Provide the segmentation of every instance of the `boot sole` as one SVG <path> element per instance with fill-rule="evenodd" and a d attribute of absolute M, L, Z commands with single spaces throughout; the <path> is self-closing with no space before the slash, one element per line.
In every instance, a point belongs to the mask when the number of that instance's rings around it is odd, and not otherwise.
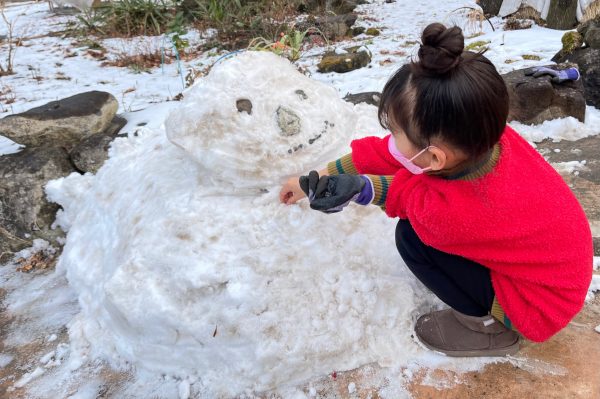
<path fill-rule="evenodd" d="M 502 357 L 516 354 L 520 348 L 520 344 L 518 339 L 514 344 L 503 348 L 499 348 L 483 350 L 466 350 L 462 351 L 454 350 L 444 350 L 430 345 L 426 342 L 417 334 L 418 339 L 419 337 L 419 342 L 429 349 L 436 352 L 452 357 Z"/>

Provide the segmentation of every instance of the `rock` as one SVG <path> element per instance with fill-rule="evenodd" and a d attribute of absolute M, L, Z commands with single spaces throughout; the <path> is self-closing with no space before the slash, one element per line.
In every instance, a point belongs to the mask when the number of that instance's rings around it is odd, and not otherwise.
<path fill-rule="evenodd" d="M 347 94 L 343 99 L 354 104 L 362 103 L 366 103 L 371 105 L 378 106 L 381 98 L 381 93 L 377 92 L 364 92 L 360 93 L 352 94 Z"/>
<path fill-rule="evenodd" d="M 515 120 L 527 124 L 539 124 L 546 120 L 572 116 L 583 122 L 585 115 L 585 98 L 583 92 L 583 85 L 581 81 L 553 84 L 548 75 L 537 78 L 523 74 L 525 70 L 521 69 L 503 75 L 508 89 L 510 98 L 509 121 Z M 570 65 L 558 65 L 551 68 L 564 69 Z"/>
<path fill-rule="evenodd" d="M 113 120 L 111 126 L 104 132 L 92 135 L 85 138 L 72 149 L 69 154 L 72 162 L 79 172 L 86 173 L 84 172 L 96 173 L 108 157 L 108 151 L 110 144 L 114 139 L 120 130 L 127 122 L 124 118 L 117 116 Z"/>
<path fill-rule="evenodd" d="M 565 30 L 574 28 L 577 23 L 577 14 L 578 0 L 551 0 L 547 17 L 546 18 L 546 26 L 551 29 Z"/>
<path fill-rule="evenodd" d="M 59 178 L 67 175 L 74 171 L 65 149 L 53 146 L 44 146 L 36 148 L 26 148 L 18 153 L 0 156 L 0 254 L 4 254 L 0 261 L 4 261 L 15 252 L 30 246 L 34 238 L 42 238 L 55 243 L 57 238 L 63 234 L 60 230 L 51 230 L 51 226 L 55 219 L 55 215 L 60 206 L 46 200 L 44 188 L 48 180 Z"/>
<path fill-rule="evenodd" d="M 90 91 L 46 104 L 29 110 L 24 113 L 8 116 L 0 120 L 0 134 L 20 144 L 27 146 L 36 146 L 44 143 L 65 144 L 77 142 L 86 136 L 102 132 L 109 126 L 118 109 L 117 99 L 109 93 L 97 91 Z"/>
<path fill-rule="evenodd" d="M 369 28 L 366 30 L 366 34 L 372 36 L 379 36 L 380 34 L 380 30 L 376 28 Z"/>
<path fill-rule="evenodd" d="M 558 63 L 569 62 L 577 65 L 581 74 L 581 80 L 585 89 L 584 93 L 585 99 L 587 104 L 600 108 L 600 49 L 594 48 L 582 48 L 574 50 L 571 54 L 562 55 L 559 51 L 551 60 Z"/>
<path fill-rule="evenodd" d="M 519 30 L 528 29 L 532 27 L 533 26 L 533 22 L 532 20 L 524 19 L 526 20 L 519 19 L 512 17 L 510 17 L 506 19 L 506 21 L 504 27 L 505 30 Z"/>
<path fill-rule="evenodd" d="M 318 28 L 327 39 L 334 40 L 347 36 L 351 27 L 355 22 L 358 16 L 354 14 L 346 14 L 344 15 L 328 15 L 314 19 L 309 18 L 303 23 L 299 24 L 298 30 L 305 30 L 314 26 Z"/>
<path fill-rule="evenodd" d="M 561 49 L 562 54 L 569 54 L 583 45 L 583 36 L 579 32 L 575 31 L 569 31 L 564 34 L 561 40 L 562 44 L 562 51 Z"/>
<path fill-rule="evenodd" d="M 533 20 L 537 24 L 543 26 L 546 24 L 545 20 L 541 16 L 540 12 L 534 8 L 530 6 L 524 4 L 519 7 L 517 11 L 509 16 L 518 19 L 523 19 L 521 20 L 528 19 Z"/>
<path fill-rule="evenodd" d="M 366 29 L 366 28 L 361 26 L 357 26 L 352 28 L 352 36 L 357 36 L 361 34 L 365 33 Z"/>
<path fill-rule="evenodd" d="M 292 110 L 287 107 L 283 106 L 279 106 L 276 111 L 277 118 L 277 122 L 280 129 L 280 134 L 283 136 L 293 136 L 299 134 L 301 130 L 301 121 L 299 116 Z"/>
<path fill-rule="evenodd" d="M 485 15 L 496 16 L 499 12 L 502 4 L 502 0 L 478 0 L 477 2 L 482 9 Z"/>
<path fill-rule="evenodd" d="M 297 6 L 297 11 L 305 13 L 310 13 L 314 14 L 317 12 L 332 12 L 336 14 L 342 14 L 351 13 L 355 9 L 357 5 L 366 3 L 364 0 L 336 0 L 324 2 L 320 0 L 305 0 Z"/>
<path fill-rule="evenodd" d="M 236 101 L 236 105 L 238 112 L 245 112 L 250 115 L 252 114 L 252 104 L 250 100 L 248 99 L 240 99 Z"/>
<path fill-rule="evenodd" d="M 584 38 L 584 42 L 590 47 L 596 49 L 600 49 L 600 24 L 595 24 L 590 27 L 586 32 Z"/>
<path fill-rule="evenodd" d="M 371 60 L 371 58 L 367 51 L 361 50 L 362 51 L 351 52 L 344 54 L 337 54 L 333 52 L 326 53 L 318 65 L 318 70 L 323 73 L 332 72 L 344 73 L 367 66 Z"/>

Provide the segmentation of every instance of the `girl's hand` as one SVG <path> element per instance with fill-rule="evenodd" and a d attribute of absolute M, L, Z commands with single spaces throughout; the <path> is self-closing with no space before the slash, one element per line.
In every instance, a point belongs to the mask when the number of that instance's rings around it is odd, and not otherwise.
<path fill-rule="evenodd" d="M 299 177 L 292 177 L 284 184 L 280 192 L 279 196 L 281 202 L 285 204 L 290 205 L 295 203 L 306 196 L 300 187 L 299 182 Z"/>
<path fill-rule="evenodd" d="M 284 184 L 279 194 L 280 202 L 289 205 L 294 204 L 300 200 L 306 197 L 306 195 L 301 188 L 299 182 L 299 177 L 292 177 Z M 329 174 L 326 168 L 318 172 L 321 177 Z"/>

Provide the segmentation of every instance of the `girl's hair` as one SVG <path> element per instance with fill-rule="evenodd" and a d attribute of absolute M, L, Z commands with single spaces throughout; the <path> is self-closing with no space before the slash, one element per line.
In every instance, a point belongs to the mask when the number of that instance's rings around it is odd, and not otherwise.
<path fill-rule="evenodd" d="M 423 32 L 417 60 L 403 66 L 387 81 L 382 94 L 378 111 L 379 120 L 382 127 L 392 131 L 399 126 L 407 135 L 409 140 L 417 147 L 428 147 L 431 137 L 437 137 L 453 145 L 474 158 L 486 152 L 498 142 L 505 127 L 508 114 L 509 102 L 508 93 L 504 81 L 491 62 L 481 53 L 464 51 L 464 39 L 461 29 L 457 27 L 447 28 L 440 23 L 434 23 L 427 26 Z"/>

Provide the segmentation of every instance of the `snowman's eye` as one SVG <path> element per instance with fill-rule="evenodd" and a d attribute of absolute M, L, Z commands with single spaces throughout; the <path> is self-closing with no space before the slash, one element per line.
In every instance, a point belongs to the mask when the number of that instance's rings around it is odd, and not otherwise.
<path fill-rule="evenodd" d="M 253 105 L 249 99 L 238 99 L 236 102 L 236 107 L 239 113 L 240 112 L 245 112 L 250 115 L 252 114 L 252 109 Z"/>

